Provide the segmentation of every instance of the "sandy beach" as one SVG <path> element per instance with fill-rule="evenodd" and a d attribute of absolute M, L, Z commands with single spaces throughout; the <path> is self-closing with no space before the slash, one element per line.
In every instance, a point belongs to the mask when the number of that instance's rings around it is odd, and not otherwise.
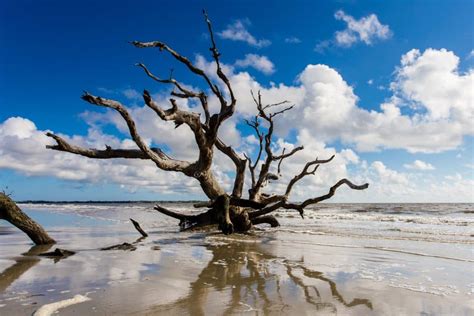
<path fill-rule="evenodd" d="M 472 299 L 474 282 L 472 244 L 472 205 L 437 205 L 424 207 L 413 205 L 325 205 L 308 212 L 305 221 L 292 212 L 278 212 L 282 227 L 257 229 L 248 234 L 223 235 L 214 230 L 179 233 L 175 221 L 154 212 L 149 204 L 107 205 L 20 205 L 31 216 L 43 225 L 59 243 L 51 247 L 33 247 L 28 239 L 14 228 L 2 222 L 0 228 L 0 315 L 31 315 L 42 306 L 82 295 L 90 300 L 59 309 L 59 315 L 227 315 L 235 314 L 256 315 L 472 315 L 474 311 Z M 73 250 L 76 254 L 61 260 L 37 256 L 42 252 L 57 248 Z M 151 236 L 141 239 L 128 220 L 129 216 L 135 218 Z M 136 249 L 100 251 L 105 247 L 126 242 Z M 186 204 L 171 204 L 176 209 L 191 208 Z M 426 216 L 422 211 L 429 208 L 432 212 Z"/>

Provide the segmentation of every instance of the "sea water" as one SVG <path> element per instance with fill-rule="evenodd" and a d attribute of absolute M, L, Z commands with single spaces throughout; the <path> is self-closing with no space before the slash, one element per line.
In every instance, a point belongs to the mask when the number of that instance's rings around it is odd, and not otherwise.
<path fill-rule="evenodd" d="M 282 226 L 273 228 L 262 225 L 248 234 L 224 236 L 215 231 L 179 232 L 177 220 L 164 216 L 153 210 L 154 203 L 135 203 L 34 203 L 20 204 L 21 208 L 44 226 L 58 241 L 60 247 L 77 251 L 76 255 L 55 263 L 47 259 L 22 256 L 31 246 L 29 241 L 15 228 L 0 222 L 0 272 L 3 278 L 0 282 L 0 313 L 17 311 L 21 314 L 35 310 L 36 306 L 78 294 L 92 297 L 86 311 L 130 313 L 199 313 L 308 314 L 401 315 L 422 314 L 473 315 L 474 281 L 474 204 L 318 204 L 305 210 L 304 220 L 297 211 L 280 210 L 273 213 Z M 114 251 L 105 255 L 99 248 L 118 243 L 135 241 L 139 236 L 128 219 L 138 220 L 151 237 L 136 243 L 137 249 L 134 253 Z M 190 214 L 202 211 L 185 202 L 174 202 L 161 204 L 171 209 Z M 138 285 L 145 291 L 138 304 L 133 304 L 124 296 L 133 297 Z"/>

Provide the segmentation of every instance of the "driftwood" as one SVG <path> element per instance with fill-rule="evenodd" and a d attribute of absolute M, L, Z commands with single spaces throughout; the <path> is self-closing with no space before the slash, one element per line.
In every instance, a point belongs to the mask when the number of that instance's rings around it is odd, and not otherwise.
<path fill-rule="evenodd" d="M 51 238 L 43 228 L 20 209 L 10 197 L 4 193 L 0 193 L 0 218 L 9 222 L 21 230 L 37 245 L 54 244 L 55 240 Z"/>
<path fill-rule="evenodd" d="M 137 249 L 136 246 L 133 245 L 129 243 L 124 243 L 115 245 L 107 247 L 106 247 L 99 249 L 105 251 L 110 250 L 127 250 L 134 251 Z"/>
<path fill-rule="evenodd" d="M 142 236 L 143 237 L 148 237 L 148 235 L 141 227 L 139 223 L 131 218 L 130 219 L 132 223 L 136 229 Z"/>
<path fill-rule="evenodd" d="M 169 55 L 203 81 L 205 89 L 195 89 L 173 78 L 163 79 L 152 73 L 147 66 L 142 63 L 136 64 L 150 79 L 159 84 L 170 85 L 174 88 L 167 108 L 156 102 L 148 91 L 144 89 L 143 96 L 144 102 L 161 120 L 188 128 L 192 131 L 199 153 L 197 160 L 193 161 L 178 160 L 165 153 L 163 149 L 150 147 L 139 133 L 135 122 L 126 106 L 115 100 L 108 99 L 85 92 L 82 96 L 83 100 L 93 105 L 108 108 L 117 112 L 126 123 L 131 137 L 139 149 L 115 149 L 108 146 L 104 149 L 83 148 L 72 144 L 58 135 L 51 133 L 46 134 L 57 143 L 46 147 L 50 149 L 75 154 L 94 159 L 111 159 L 118 158 L 151 160 L 160 170 L 181 173 L 196 180 L 209 201 L 196 206 L 209 208 L 199 215 L 180 214 L 158 205 L 154 208 L 165 215 L 178 219 L 181 230 L 185 230 L 208 225 L 217 225 L 223 233 L 229 234 L 235 231 L 248 231 L 254 224 L 269 224 L 274 227 L 280 224 L 270 213 L 278 209 L 296 210 L 303 218 L 305 208 L 332 197 L 341 184 L 355 190 L 367 189 L 368 184 L 357 185 L 346 179 L 342 179 L 332 186 L 326 195 L 308 199 L 299 203 L 290 202 L 289 198 L 294 187 L 304 178 L 315 174 L 320 165 L 328 163 L 334 158 L 322 159 L 316 158 L 306 163 L 301 172 L 293 177 L 288 184 L 284 193 L 278 194 L 265 192 L 268 181 L 280 181 L 284 161 L 304 150 L 303 145 L 288 151 L 284 150 L 278 154 L 273 152 L 274 142 L 273 136 L 276 119 L 294 107 L 287 101 L 271 104 L 264 104 L 260 91 L 255 95 L 251 91 L 256 107 L 256 116 L 246 122 L 254 131 L 259 142 L 259 148 L 256 156 L 241 154 L 220 139 L 218 133 L 222 123 L 234 114 L 237 101 L 230 82 L 221 65 L 221 55 L 217 48 L 210 20 L 204 11 L 205 22 L 208 28 L 211 45 L 210 50 L 212 58 L 216 66 L 216 76 L 211 76 L 165 43 L 158 41 L 147 42 L 133 41 L 132 45 L 138 48 L 156 49 Z M 211 167 L 216 149 L 229 158 L 235 166 L 235 176 L 232 192 L 226 192 L 218 181 Z M 177 99 L 195 99 L 202 109 L 203 115 L 191 109 L 183 109 L 177 104 Z M 208 102 L 209 97 L 215 97 L 220 105 L 218 111 L 211 113 Z M 245 177 L 247 169 L 250 174 L 250 185 L 247 198 L 243 197 Z M 272 172 L 272 164 L 276 164 L 276 173 Z"/>
<path fill-rule="evenodd" d="M 50 252 L 42 253 L 38 255 L 54 259 L 54 261 L 55 263 L 59 261 L 75 254 L 76 252 L 64 249 L 56 248 L 54 251 Z"/>
<path fill-rule="evenodd" d="M 117 244 L 110 246 L 99 249 L 103 251 L 112 250 L 125 250 L 134 251 L 138 248 L 134 245 L 139 243 L 149 236 L 148 235 L 141 227 L 139 223 L 131 218 L 130 219 L 135 228 L 142 236 L 136 240 L 132 243 L 128 243 L 126 242 L 119 244 Z"/>

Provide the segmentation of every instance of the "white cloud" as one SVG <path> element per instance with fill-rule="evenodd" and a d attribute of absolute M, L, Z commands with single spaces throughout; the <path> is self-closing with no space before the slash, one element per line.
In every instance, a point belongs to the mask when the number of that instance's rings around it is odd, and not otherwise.
<path fill-rule="evenodd" d="M 255 68 L 263 73 L 268 75 L 273 73 L 275 72 L 275 68 L 273 63 L 266 56 L 262 56 L 255 54 L 246 54 L 244 59 L 240 59 L 235 62 L 235 66 L 244 68 L 249 67 Z"/>
<path fill-rule="evenodd" d="M 367 82 L 368 85 L 372 85 L 374 81 L 372 80 L 374 79 L 369 79 Z"/>
<path fill-rule="evenodd" d="M 434 166 L 429 163 L 419 160 L 415 160 L 413 163 L 409 164 L 404 164 L 403 166 L 407 169 L 419 170 L 421 171 L 434 170 L 435 168 Z"/>
<path fill-rule="evenodd" d="M 134 101 L 141 100 L 142 100 L 142 94 L 137 91 L 137 90 L 129 88 L 128 88 L 124 90 L 123 89 L 122 93 L 125 97 L 131 100 L 136 100 Z"/>
<path fill-rule="evenodd" d="M 471 50 L 466 59 L 470 59 L 474 57 L 474 49 L 472 50 Z"/>
<path fill-rule="evenodd" d="M 439 50 L 428 49 L 423 53 L 409 52 L 401 57 L 401 64 L 396 70 L 394 80 L 391 84 L 392 94 L 378 109 L 367 110 L 358 105 L 359 99 L 355 94 L 353 89 L 336 70 L 326 65 L 309 65 L 299 74 L 297 84 L 289 86 L 282 84 L 264 87 L 246 72 L 236 72 L 231 68 L 226 69 L 238 100 L 237 115 L 249 116 L 255 113 L 255 106 L 249 92 L 261 90 L 264 102 L 271 103 L 288 100 L 296 105 L 280 119 L 298 123 L 298 130 L 306 129 L 323 141 L 328 142 L 339 140 L 346 144 L 353 145 L 359 151 L 377 151 L 387 148 L 404 149 L 410 152 L 434 153 L 457 148 L 461 145 L 465 135 L 474 135 L 472 124 L 474 108 L 471 86 L 474 80 L 472 71 L 462 74 L 457 71 L 454 54 L 443 49 Z M 200 56 L 198 65 L 210 73 L 214 72 L 215 66 Z M 285 135 L 292 128 L 291 124 L 281 124 L 276 128 L 279 135 Z M 432 115 L 442 107 L 449 107 L 448 116 Z M 402 115 L 402 108 L 408 105 L 413 107 Z M 448 63 L 449 67 L 440 65 Z"/>
<path fill-rule="evenodd" d="M 397 185 L 407 185 L 409 182 L 408 177 L 404 174 L 388 168 L 380 161 L 376 161 L 371 164 L 371 167 L 375 172 L 379 179 L 383 179 L 383 183 L 384 182 Z"/>
<path fill-rule="evenodd" d="M 474 135 L 472 123 L 474 117 L 473 88 L 474 76 L 472 70 L 463 75 L 457 72 L 457 60 L 452 52 L 428 49 L 422 55 L 410 52 L 402 57 L 401 66 L 397 69 L 395 81 L 391 84 L 394 95 L 381 105 L 379 110 L 368 111 L 358 105 L 359 99 L 354 93 L 352 87 L 347 84 L 337 71 L 325 65 L 308 65 L 299 77 L 304 92 L 303 100 L 295 95 L 296 110 L 288 113 L 287 118 L 298 121 L 300 128 L 307 128 L 327 142 L 338 139 L 346 143 L 355 145 L 358 150 L 365 151 L 379 150 L 385 148 L 396 148 L 405 149 L 411 152 L 437 152 L 456 148 L 461 145 L 464 135 Z M 401 107 L 408 105 L 416 105 L 411 114 L 402 114 Z"/>
<path fill-rule="evenodd" d="M 361 41 L 368 45 L 372 45 L 373 41 L 378 39 L 382 40 L 387 39 L 392 35 L 389 26 L 381 24 L 378 18 L 375 14 L 371 14 L 358 20 L 351 16 L 346 14 L 344 11 L 340 10 L 335 13 L 335 19 L 344 21 L 347 25 L 346 29 L 335 32 L 335 40 L 337 45 L 347 47 L 351 47 L 355 42 Z"/>
<path fill-rule="evenodd" d="M 332 41 L 330 40 L 325 40 L 318 42 L 313 50 L 321 54 L 323 54 L 326 50 L 330 48 L 332 44 Z"/>
<path fill-rule="evenodd" d="M 276 137 L 285 137 L 292 127 L 297 140 L 292 144 L 279 139 L 275 147 L 276 152 L 303 144 L 306 149 L 283 163 L 283 179 L 269 185 L 281 193 L 290 178 L 299 172 L 306 162 L 317 157 L 326 158 L 336 153 L 336 158 L 328 165 L 321 166 L 316 176 L 305 178 L 295 189 L 293 200 L 326 193 L 328 186 L 343 177 L 349 177 L 358 183 L 371 182 L 368 192 L 354 192 L 344 189 L 339 200 L 368 201 L 429 201 L 434 198 L 433 191 L 440 200 L 469 200 L 470 189 L 462 186 L 473 180 L 456 177 L 443 179 L 417 178 L 417 173 L 410 174 L 390 169 L 381 161 L 370 163 L 362 161 L 352 149 L 338 151 L 326 145 L 335 139 L 352 146 L 359 151 L 370 151 L 396 147 L 412 152 L 438 152 L 459 147 L 464 136 L 474 134 L 469 121 L 473 116 L 472 92 L 464 91 L 474 81 L 472 72 L 458 73 L 458 58 L 450 51 L 429 49 L 422 53 L 414 50 L 403 55 L 391 86 L 392 96 L 377 109 L 367 110 L 359 105 L 359 99 L 352 88 L 337 71 L 326 65 L 308 65 L 300 74 L 295 85 L 275 84 L 265 86 L 259 83 L 247 72 L 236 72 L 234 66 L 222 65 L 230 80 L 238 101 L 236 115 L 224 123 L 220 136 L 239 150 L 249 150 L 257 145 L 255 137 L 242 137 L 236 127 L 239 119 L 256 114 L 250 91 L 261 90 L 264 103 L 275 103 L 286 99 L 295 104 L 295 108 L 277 118 Z M 50 175 L 64 179 L 92 182 L 106 181 L 125 185 L 129 189 L 142 187 L 159 192 L 191 192 L 195 194 L 201 192 L 195 181 L 175 173 L 163 173 L 147 161 L 121 160 L 99 161 L 43 149 L 52 141 L 28 119 L 11 118 L 0 125 L 0 168 L 14 169 L 29 175 Z M 165 144 L 174 157 L 191 160 L 197 158 L 197 150 L 190 132 L 185 125 L 174 130 L 174 124 L 160 121 L 147 107 L 135 107 L 130 110 L 142 135 L 153 144 Z M 110 110 L 104 113 L 86 112 L 82 116 L 91 126 L 87 136 L 64 136 L 80 146 L 104 148 L 105 144 L 123 148 L 134 146 L 130 139 L 104 135 L 100 130 L 102 124 L 112 124 L 128 136 L 128 131 L 121 118 Z M 216 174 L 228 189 L 232 180 L 228 173 L 234 168 L 228 159 L 216 152 Z M 195 64 L 210 74 L 215 71 L 215 64 L 197 55 Z M 180 107 L 201 111 L 187 100 L 180 100 Z M 210 108 L 217 109 L 218 103 L 215 97 L 209 96 Z M 156 100 L 161 103 L 167 102 L 165 95 L 156 95 Z M 401 108 L 408 105 L 412 108 L 402 114 Z M 462 193 L 456 195 L 454 188 Z"/>
<path fill-rule="evenodd" d="M 0 123 L 0 169 L 9 169 L 18 171 L 28 176 L 52 176 L 60 179 L 93 183 L 113 183 L 121 185 L 131 192 L 140 188 L 163 194 L 173 194 L 177 192 L 184 192 L 197 196 L 202 194 L 197 182 L 181 174 L 161 171 L 150 161 L 127 159 L 95 160 L 71 154 L 46 149 L 45 145 L 53 145 L 54 141 L 45 135 L 46 131 L 38 130 L 33 122 L 27 119 L 19 117 L 12 117 Z M 104 134 L 97 129 L 91 128 L 86 136 L 75 136 L 60 135 L 71 143 L 87 148 L 100 148 L 105 149 L 106 144 L 114 148 L 136 148 L 133 142 L 129 139 L 121 140 L 114 136 Z M 225 184 L 230 181 L 224 179 L 220 180 Z"/>
<path fill-rule="evenodd" d="M 346 201 L 352 201 L 356 199 L 367 202 L 470 202 L 474 202 L 473 180 L 465 179 L 459 174 L 448 176 L 443 179 L 436 178 L 432 175 L 428 175 L 417 173 L 406 173 L 397 171 L 389 168 L 381 161 L 376 161 L 369 165 L 364 161 L 359 166 L 361 167 L 354 171 L 354 178 L 357 179 L 361 178 L 370 183 L 369 189 L 362 191 L 347 191 L 346 196 L 339 197 Z"/>
<path fill-rule="evenodd" d="M 236 20 L 233 24 L 229 24 L 226 29 L 222 31 L 217 33 L 221 38 L 236 41 L 242 41 L 252 46 L 259 48 L 265 47 L 270 45 L 272 43 L 266 39 L 261 39 L 257 40 L 252 34 L 250 34 L 246 27 L 251 24 L 249 20 L 245 19 L 246 20 Z"/>
<path fill-rule="evenodd" d="M 288 37 L 284 39 L 285 44 L 286 43 L 293 44 L 298 44 L 302 42 L 299 38 L 292 36 L 290 37 Z"/>
<path fill-rule="evenodd" d="M 397 72 L 397 80 L 392 84 L 392 88 L 407 100 L 413 101 L 415 107 L 419 105 L 425 109 L 428 113 L 428 118 L 435 120 L 452 118 L 462 124 L 464 129 L 472 129 L 472 123 L 474 119 L 474 91 L 473 86 L 474 74 L 473 69 L 464 74 L 458 72 L 459 58 L 453 52 L 442 49 L 438 50 L 429 48 L 422 53 L 418 50 L 414 49 L 402 56 L 401 65 Z"/>

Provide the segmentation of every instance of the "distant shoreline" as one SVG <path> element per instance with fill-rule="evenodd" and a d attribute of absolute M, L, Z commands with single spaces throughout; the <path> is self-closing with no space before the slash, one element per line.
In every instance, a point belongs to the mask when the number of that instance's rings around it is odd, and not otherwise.
<path fill-rule="evenodd" d="M 113 204 L 119 204 L 142 203 L 192 203 L 207 202 L 203 200 L 127 200 L 115 201 L 111 200 L 105 201 L 98 200 L 76 201 L 59 201 L 37 200 L 25 200 L 23 201 L 16 201 L 16 203 L 21 204 Z"/>
<path fill-rule="evenodd" d="M 207 200 L 122 200 L 118 201 L 110 200 L 91 200 L 83 201 L 85 200 L 71 201 L 60 201 L 38 200 L 23 200 L 21 201 L 15 201 L 16 203 L 21 204 L 122 204 L 155 203 L 166 203 L 171 204 L 176 203 L 198 203 L 207 202 Z M 336 205 L 359 204 L 425 204 L 474 204 L 474 203 L 470 202 L 321 202 L 320 204 L 332 204 Z"/>

